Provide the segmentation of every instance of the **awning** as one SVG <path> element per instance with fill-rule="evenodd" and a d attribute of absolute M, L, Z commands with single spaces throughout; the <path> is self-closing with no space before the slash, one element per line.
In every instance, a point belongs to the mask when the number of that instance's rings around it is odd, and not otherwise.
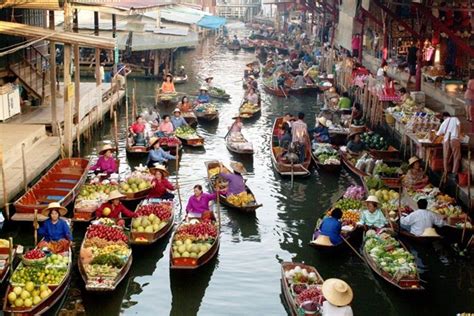
<path fill-rule="evenodd" d="M 162 34 L 150 33 L 134 32 L 132 36 L 132 44 L 131 51 L 140 51 L 162 49 L 167 49 L 193 46 L 197 46 L 199 42 L 198 38 L 198 34 L 195 32 L 190 32 L 185 36 L 179 36 Z"/>
<path fill-rule="evenodd" d="M 219 28 L 225 24 L 226 23 L 226 19 L 221 17 L 215 16 L 206 15 L 201 18 L 201 20 L 196 24 L 200 27 L 211 29 L 215 29 Z"/>
<path fill-rule="evenodd" d="M 168 21 L 181 23 L 188 24 L 197 24 L 201 19 L 203 15 L 199 15 L 191 13 L 183 12 L 179 10 L 178 10 L 174 7 L 170 8 L 165 8 L 160 10 L 160 14 L 162 19 L 164 19 Z"/>

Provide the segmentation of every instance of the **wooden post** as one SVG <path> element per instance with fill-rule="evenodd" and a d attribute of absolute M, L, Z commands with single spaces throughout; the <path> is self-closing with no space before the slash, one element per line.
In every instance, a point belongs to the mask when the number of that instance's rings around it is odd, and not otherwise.
<path fill-rule="evenodd" d="M 112 34 L 113 38 L 116 38 L 116 29 L 117 31 L 116 24 L 116 14 L 112 14 Z M 113 74 L 116 75 L 117 73 L 117 65 L 119 61 L 119 60 L 115 58 L 115 49 L 114 51 L 114 57 Z M 116 49 L 118 49 L 117 47 Z"/>
<path fill-rule="evenodd" d="M 423 53 L 423 41 L 420 40 L 419 42 L 417 54 L 417 65 L 415 77 L 415 91 L 421 91 L 421 83 L 422 71 L 423 61 L 422 57 Z M 409 82 L 408 82 L 407 85 L 411 83 Z"/>
<path fill-rule="evenodd" d="M 115 111 L 113 112 L 114 124 L 114 138 L 116 150 L 116 158 L 118 158 L 118 151 L 119 147 L 118 140 L 118 127 L 117 116 L 117 112 Z"/>
<path fill-rule="evenodd" d="M 79 64 L 80 58 L 80 54 L 79 45 L 74 45 L 74 89 L 75 87 L 74 96 L 75 104 L 73 117 L 76 117 L 75 123 L 77 127 L 76 129 L 77 149 L 78 156 L 82 155 L 81 154 L 81 147 L 80 140 L 81 134 L 80 125 L 81 121 L 80 110 L 80 62 Z"/>
<path fill-rule="evenodd" d="M 56 97 L 56 73 L 57 69 L 56 60 L 56 46 L 54 41 L 50 41 L 50 61 L 49 59 L 50 67 L 50 85 L 51 123 L 53 135 L 58 136 L 57 121 Z M 55 20 L 54 11 L 50 10 L 49 13 L 49 28 L 54 31 L 55 25 Z"/>
<path fill-rule="evenodd" d="M 13 242 L 13 238 L 11 237 L 9 237 L 9 257 L 10 273 L 13 273 L 13 266 L 14 256 L 13 251 L 14 253 L 13 247 L 14 249 Z"/>
<path fill-rule="evenodd" d="M 28 191 L 28 185 L 27 174 L 26 165 L 25 148 L 25 143 L 22 143 L 22 149 L 21 147 L 22 157 L 22 166 L 23 176 L 24 188 L 25 192 Z"/>
<path fill-rule="evenodd" d="M 9 221 L 10 218 L 9 209 L 8 198 L 8 194 L 6 182 L 4 166 L 3 155 L 3 147 L 0 143 L 0 168 L 2 179 L 2 187 L 3 191 L 4 205 L 6 216 Z"/>
<path fill-rule="evenodd" d="M 95 48 L 95 68 L 96 84 L 98 87 L 101 83 L 100 68 L 100 50 L 99 48 Z M 94 14 L 94 35 L 98 36 L 99 34 L 99 15 L 97 11 L 95 11 Z"/>

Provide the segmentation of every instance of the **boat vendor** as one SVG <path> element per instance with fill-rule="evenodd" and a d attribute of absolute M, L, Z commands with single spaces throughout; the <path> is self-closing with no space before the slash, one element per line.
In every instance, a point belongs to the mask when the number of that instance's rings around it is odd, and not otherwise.
<path fill-rule="evenodd" d="M 145 139 L 144 134 L 146 126 L 141 116 L 137 116 L 135 122 L 130 126 L 129 130 L 132 135 L 134 139 L 134 144 L 140 146 L 140 145 L 144 146 L 145 144 Z"/>
<path fill-rule="evenodd" d="M 352 121 L 361 120 L 363 117 L 363 111 L 360 104 L 358 103 L 354 103 L 354 104 L 352 107 L 352 111 L 351 115 Z M 353 124 L 356 125 L 358 124 Z"/>
<path fill-rule="evenodd" d="M 116 161 L 114 158 L 112 153 L 116 151 L 116 148 L 108 144 L 105 144 L 99 152 L 99 157 L 97 161 L 94 165 L 90 167 L 90 170 L 100 173 L 105 173 L 109 175 L 113 173 L 117 173 L 118 170 Z"/>
<path fill-rule="evenodd" d="M 236 195 L 246 191 L 245 183 L 242 174 L 247 172 L 245 168 L 242 163 L 238 162 L 231 162 L 230 166 L 235 173 L 229 173 L 223 172 L 224 169 L 221 163 L 220 164 L 221 171 L 219 174 L 219 176 L 228 182 L 227 189 L 223 190 L 227 196 L 232 195 Z"/>
<path fill-rule="evenodd" d="M 182 64 L 180 67 L 180 68 L 177 73 L 177 76 L 182 77 L 186 76 L 185 68 Z"/>
<path fill-rule="evenodd" d="M 122 204 L 120 200 L 126 196 L 122 194 L 117 190 L 113 190 L 109 195 L 107 202 L 103 203 L 95 212 L 97 218 L 105 217 L 113 219 L 117 219 L 121 218 L 121 215 L 132 218 L 137 217 L 137 214 L 131 211 Z"/>
<path fill-rule="evenodd" d="M 414 156 L 409 159 L 408 164 L 409 169 L 406 174 L 403 178 L 403 183 L 405 188 L 409 190 L 415 190 L 423 188 L 429 184 L 429 179 L 425 174 L 421 166 L 421 160 L 416 156 Z"/>
<path fill-rule="evenodd" d="M 187 217 L 195 218 L 199 218 L 203 217 L 204 213 L 209 212 L 209 201 L 216 200 L 217 196 L 216 192 L 212 193 L 203 193 L 202 185 L 195 185 L 193 189 L 195 193 L 189 198 L 188 203 L 186 207 L 186 211 Z"/>
<path fill-rule="evenodd" d="M 45 241 L 57 241 L 63 239 L 71 241 L 72 237 L 71 231 L 69 225 L 65 220 L 60 217 L 66 215 L 67 211 L 65 207 L 61 206 L 59 202 L 53 202 L 48 205 L 48 207 L 42 210 L 42 215 L 49 217 L 39 228 L 36 225 L 35 229 L 38 229 L 38 233 L 40 237 L 44 238 Z"/>
<path fill-rule="evenodd" d="M 361 140 L 360 133 L 358 132 L 354 132 L 350 134 L 349 134 L 348 138 L 349 140 L 346 147 L 349 153 L 353 154 L 358 155 L 363 151 L 364 151 L 366 147 L 365 143 Z"/>
<path fill-rule="evenodd" d="M 443 142 L 443 166 L 445 172 L 452 172 L 452 175 L 456 175 L 459 169 L 461 160 L 461 148 L 460 137 L 461 131 L 460 122 L 457 117 L 453 117 L 447 112 L 443 112 L 443 122 L 440 126 L 436 134 L 437 136 L 444 135 Z M 452 161 L 452 168 L 449 167 Z"/>
<path fill-rule="evenodd" d="M 150 171 L 154 176 L 152 183 L 152 188 L 148 195 L 148 198 L 157 198 L 169 200 L 174 200 L 174 194 L 170 192 L 175 191 L 176 187 L 171 184 L 167 178 L 169 175 L 169 173 L 164 165 L 156 163 L 151 169 L 150 167 Z"/>
<path fill-rule="evenodd" d="M 314 136 L 314 140 L 319 143 L 330 143 L 330 139 L 329 130 L 327 122 L 327 119 L 323 116 L 317 118 L 317 123 L 314 129 L 312 129 L 308 131 L 310 135 L 313 134 Z"/>
<path fill-rule="evenodd" d="M 386 218 L 380 208 L 378 208 L 379 204 L 380 204 L 378 199 L 375 195 L 370 195 L 366 200 L 367 210 L 362 211 L 360 219 L 357 225 L 364 225 L 370 227 L 383 228 L 387 223 Z"/>
<path fill-rule="evenodd" d="M 324 218 L 318 230 L 313 238 L 317 238 L 313 242 L 317 244 L 320 243 L 324 244 L 325 240 L 324 236 L 329 237 L 330 245 L 337 245 L 343 242 L 341 235 L 341 231 L 342 225 L 340 221 L 342 217 L 342 211 L 340 208 L 336 208 L 331 211 L 331 215 Z"/>
<path fill-rule="evenodd" d="M 343 113 L 345 112 L 349 112 L 351 111 L 352 103 L 351 98 L 350 100 L 349 95 L 347 92 L 343 92 L 341 97 L 339 98 L 338 105 L 337 105 L 339 110 L 340 109 Z"/>
<path fill-rule="evenodd" d="M 142 115 L 143 121 L 149 123 L 151 126 L 156 128 L 159 124 L 160 119 L 159 114 L 153 107 L 150 107 L 142 113 Z"/>
<path fill-rule="evenodd" d="M 162 120 L 158 128 L 157 133 L 156 131 L 157 136 L 162 137 L 172 134 L 173 134 L 174 130 L 174 128 L 173 124 L 169 115 L 163 115 Z"/>
<path fill-rule="evenodd" d="M 160 89 L 162 93 L 168 94 L 171 93 L 176 93 L 173 81 L 173 77 L 171 74 L 167 74 L 165 78 L 165 80 L 162 84 L 161 89 Z"/>
<path fill-rule="evenodd" d="M 173 126 L 174 130 L 175 130 L 182 126 L 186 126 L 188 125 L 184 118 L 181 116 L 181 112 L 179 108 L 175 108 L 173 112 L 173 117 L 171 117 L 171 122 Z"/>
<path fill-rule="evenodd" d="M 231 119 L 234 119 L 234 123 L 229 127 L 229 134 L 236 133 L 241 133 L 241 132 L 243 125 L 241 118 L 239 114 L 237 114 Z"/>
<path fill-rule="evenodd" d="M 418 209 L 406 216 L 400 218 L 401 228 L 407 231 L 416 236 L 429 237 L 440 237 L 433 228 L 433 224 L 439 227 L 446 225 L 444 218 L 440 215 L 427 209 L 428 203 L 426 199 L 420 199 L 417 203 Z"/>
<path fill-rule="evenodd" d="M 248 86 L 248 88 L 252 88 L 256 91 L 258 91 L 258 83 L 255 79 L 254 75 L 250 75 L 249 78 L 249 80 L 247 84 Z"/>
<path fill-rule="evenodd" d="M 206 86 L 209 90 L 213 88 L 213 78 L 214 77 L 210 76 L 206 78 L 205 79 L 205 84 Z"/>
<path fill-rule="evenodd" d="M 160 144 L 159 139 L 158 137 L 152 137 L 150 140 L 150 144 L 148 156 L 146 163 L 146 164 L 149 168 L 153 167 L 156 163 L 162 164 L 168 161 L 169 160 L 174 160 L 177 158 L 161 148 Z"/>
<path fill-rule="evenodd" d="M 190 102 L 188 97 L 187 96 L 183 96 L 179 105 L 178 106 L 181 112 L 185 113 L 188 112 L 192 112 L 192 104 Z"/>
<path fill-rule="evenodd" d="M 249 88 L 249 91 L 245 98 L 249 104 L 258 105 L 258 101 L 259 97 L 258 96 L 253 88 Z"/>
<path fill-rule="evenodd" d="M 285 74 L 282 71 L 277 78 L 276 83 L 276 88 L 284 91 L 286 78 Z"/>
<path fill-rule="evenodd" d="M 247 80 L 252 73 L 253 73 L 253 69 L 251 67 L 247 66 L 244 70 L 244 80 Z"/>
<path fill-rule="evenodd" d="M 201 88 L 200 86 L 200 91 L 198 96 L 196 100 L 197 103 L 202 104 L 206 104 L 210 102 L 210 97 L 208 93 L 208 88 L 204 86 L 202 86 Z"/>
<path fill-rule="evenodd" d="M 234 45 L 240 45 L 240 41 L 238 39 L 237 35 L 234 35 L 234 37 L 232 43 Z"/>
<path fill-rule="evenodd" d="M 286 113 L 283 118 L 283 122 L 281 128 L 282 134 L 279 141 L 279 146 L 283 148 L 288 148 L 288 147 L 291 142 L 292 138 L 292 134 L 291 129 L 293 117 L 290 113 Z"/>
<path fill-rule="evenodd" d="M 353 292 L 351 288 L 345 281 L 336 278 L 332 278 L 324 281 L 322 288 L 322 293 L 325 299 L 322 305 L 322 316 L 353 316 L 353 312 L 350 304 L 353 298 Z"/>
<path fill-rule="evenodd" d="M 304 162 L 305 158 L 306 148 L 306 141 L 307 137 L 309 140 L 307 124 L 303 121 L 305 116 L 304 112 L 299 112 L 298 115 L 298 120 L 292 123 L 292 143 L 297 143 L 299 146 L 300 151 L 299 154 L 299 161 L 300 163 Z"/>

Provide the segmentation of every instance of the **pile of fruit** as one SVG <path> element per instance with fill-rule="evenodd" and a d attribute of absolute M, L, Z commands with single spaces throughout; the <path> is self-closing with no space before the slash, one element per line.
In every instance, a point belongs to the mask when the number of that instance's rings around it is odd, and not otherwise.
<path fill-rule="evenodd" d="M 361 140 L 366 144 L 369 149 L 382 150 L 387 150 L 388 146 L 388 145 L 384 138 L 380 135 L 376 133 L 372 132 L 366 132 L 362 134 L 361 135 Z"/>
<path fill-rule="evenodd" d="M 212 114 L 217 112 L 216 106 L 210 103 L 206 103 L 204 104 L 200 104 L 195 107 L 194 110 L 198 112 L 203 112 L 207 114 Z"/>
<path fill-rule="evenodd" d="M 349 209 L 345 210 L 342 210 L 342 216 L 341 220 L 343 224 L 344 225 L 355 225 L 360 219 L 360 210 L 356 209 Z M 325 214 L 328 216 L 330 216 L 332 212 L 332 210 L 330 210 Z"/>
<path fill-rule="evenodd" d="M 415 263 L 415 259 L 413 255 L 401 246 L 401 244 L 395 239 L 386 233 L 376 234 L 374 230 L 369 230 L 366 234 L 366 240 L 364 244 L 364 249 L 370 256 L 376 264 L 378 268 L 389 274 L 392 278 L 399 280 L 402 278 L 409 278 L 413 279 L 417 278 L 417 267 Z"/>
<path fill-rule="evenodd" d="M 177 97 L 177 93 L 173 92 L 169 93 L 163 93 L 159 94 L 159 98 L 163 101 L 168 101 L 172 100 Z"/>
<path fill-rule="evenodd" d="M 252 205 L 255 204 L 255 199 L 253 195 L 245 191 L 238 194 L 234 194 L 230 195 L 227 197 L 227 201 L 231 204 L 239 207 Z"/>
<path fill-rule="evenodd" d="M 398 204 L 399 194 L 397 191 L 384 189 L 377 190 L 373 189 L 369 189 L 370 195 L 375 195 L 378 199 L 380 203 L 393 202 L 392 204 Z"/>
<path fill-rule="evenodd" d="M 322 281 L 315 272 L 308 272 L 306 268 L 301 268 L 300 266 L 296 266 L 292 269 L 286 270 L 285 273 L 285 277 L 288 283 L 291 284 L 295 284 L 304 283 L 309 285 L 322 283 Z"/>
<path fill-rule="evenodd" d="M 48 286 L 44 284 L 39 286 L 40 287 L 35 286 L 34 282 L 28 281 L 25 286 L 16 286 L 11 289 L 7 296 L 8 302 L 11 307 L 28 309 L 32 307 L 37 305 L 50 296 L 52 292 Z"/>
<path fill-rule="evenodd" d="M 153 214 L 151 214 L 147 216 L 140 216 L 132 220 L 132 233 L 136 232 L 141 233 L 155 233 L 159 231 L 164 227 L 167 225 L 168 221 L 166 220 L 162 221 L 159 217 L 152 213 Z"/>
<path fill-rule="evenodd" d="M 92 238 L 96 237 L 108 241 L 114 241 L 112 242 L 122 241 L 127 244 L 128 238 L 124 233 L 122 229 L 115 227 L 108 226 L 99 224 L 100 225 L 90 225 L 87 230 L 86 234 L 86 238 Z"/>
<path fill-rule="evenodd" d="M 25 253 L 24 257 L 23 255 L 24 262 L 35 263 L 42 262 L 46 260 L 46 255 L 42 250 L 38 249 L 33 249 Z"/>
<path fill-rule="evenodd" d="M 104 184 L 98 183 L 96 184 L 87 184 L 82 186 L 79 194 L 76 199 L 75 207 L 76 209 L 89 208 L 93 208 L 93 210 L 99 207 L 102 203 L 106 201 L 110 192 L 114 190 L 118 189 L 118 185 L 109 183 Z"/>
<path fill-rule="evenodd" d="M 242 104 L 239 110 L 239 113 L 242 114 L 252 114 L 256 112 L 258 112 L 259 108 L 258 104 L 254 104 L 247 102 L 243 104 Z"/>
<path fill-rule="evenodd" d="M 175 132 L 176 136 L 185 139 L 195 139 L 200 137 L 197 134 L 196 130 L 191 127 L 187 125 L 183 125 L 176 129 Z"/>
<path fill-rule="evenodd" d="M 229 96 L 226 92 L 226 91 L 220 88 L 214 87 L 210 87 L 209 91 L 209 95 L 214 96 L 220 96 L 222 97 Z"/>
<path fill-rule="evenodd" d="M 344 211 L 345 210 L 357 210 L 361 209 L 363 205 L 362 201 L 358 199 L 348 198 L 342 198 L 335 203 L 334 208 L 339 208 Z"/>
<path fill-rule="evenodd" d="M 161 146 L 173 147 L 177 147 L 181 145 L 181 141 L 176 137 L 173 136 L 169 137 L 161 137 L 159 138 L 159 142 Z"/>
<path fill-rule="evenodd" d="M 140 173 L 135 172 L 120 184 L 119 191 L 124 194 L 127 193 L 134 193 L 146 190 L 150 188 L 151 188 L 151 179 L 152 181 L 151 175 L 143 175 Z"/>
<path fill-rule="evenodd" d="M 428 202 L 428 209 L 437 213 L 444 216 L 451 217 L 458 217 L 463 214 L 461 206 L 456 205 L 455 199 L 448 195 L 442 194 L 438 188 L 424 188 L 424 189 L 411 193 L 412 198 L 416 202 L 421 199 L 426 199 Z"/>
<path fill-rule="evenodd" d="M 70 246 L 70 242 L 69 241 L 65 239 L 60 239 L 62 240 L 54 241 L 50 241 L 48 242 L 43 240 L 38 243 L 37 248 L 40 249 L 46 248 L 51 252 L 55 254 L 59 254 L 68 251 Z"/>
<path fill-rule="evenodd" d="M 331 144 L 317 143 L 313 145 L 313 152 L 316 157 L 321 164 L 333 164 L 340 165 L 340 157 L 338 151 L 333 148 Z"/>
<path fill-rule="evenodd" d="M 216 240 L 218 231 L 216 225 L 209 221 L 202 221 L 192 220 L 191 222 L 182 224 L 177 228 L 172 245 L 172 258 L 199 258 L 205 254 L 212 246 Z"/>
<path fill-rule="evenodd" d="M 105 217 L 101 217 L 96 221 L 102 225 L 109 226 L 116 226 L 117 224 L 115 220 L 110 218 Z M 111 210 L 108 208 L 104 208 L 103 213 L 104 216 L 106 216 L 110 215 Z M 106 212 L 107 209 L 110 210 Z"/>

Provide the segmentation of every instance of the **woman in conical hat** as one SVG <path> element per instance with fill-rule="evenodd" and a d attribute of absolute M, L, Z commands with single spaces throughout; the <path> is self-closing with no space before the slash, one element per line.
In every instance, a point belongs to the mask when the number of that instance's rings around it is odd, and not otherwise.
<path fill-rule="evenodd" d="M 135 213 L 131 211 L 122 204 L 121 201 L 125 196 L 116 189 L 109 194 L 107 202 L 103 203 L 96 211 L 96 218 L 106 217 L 114 219 L 120 219 L 122 214 L 128 217 L 136 217 Z M 124 190 L 127 188 L 123 188 Z"/>
<path fill-rule="evenodd" d="M 61 206 L 59 202 L 52 202 L 42 211 L 42 215 L 49 217 L 42 225 L 38 230 L 38 234 L 47 242 L 52 241 L 57 241 L 63 239 L 72 240 L 72 235 L 68 223 L 59 217 L 66 215 L 67 211 L 65 207 Z"/>
<path fill-rule="evenodd" d="M 103 146 L 99 152 L 99 158 L 95 165 L 91 166 L 89 170 L 100 172 L 104 172 L 109 175 L 118 171 L 117 165 L 115 160 L 113 156 L 113 152 L 115 152 L 116 148 L 108 144 L 107 144 Z"/>
<path fill-rule="evenodd" d="M 353 292 L 351 288 L 345 281 L 336 278 L 327 279 L 323 284 L 322 289 L 323 296 L 327 300 L 322 303 L 322 316 L 336 316 L 340 315 L 345 316 L 353 316 L 353 311 L 349 304 L 353 301 Z"/>

